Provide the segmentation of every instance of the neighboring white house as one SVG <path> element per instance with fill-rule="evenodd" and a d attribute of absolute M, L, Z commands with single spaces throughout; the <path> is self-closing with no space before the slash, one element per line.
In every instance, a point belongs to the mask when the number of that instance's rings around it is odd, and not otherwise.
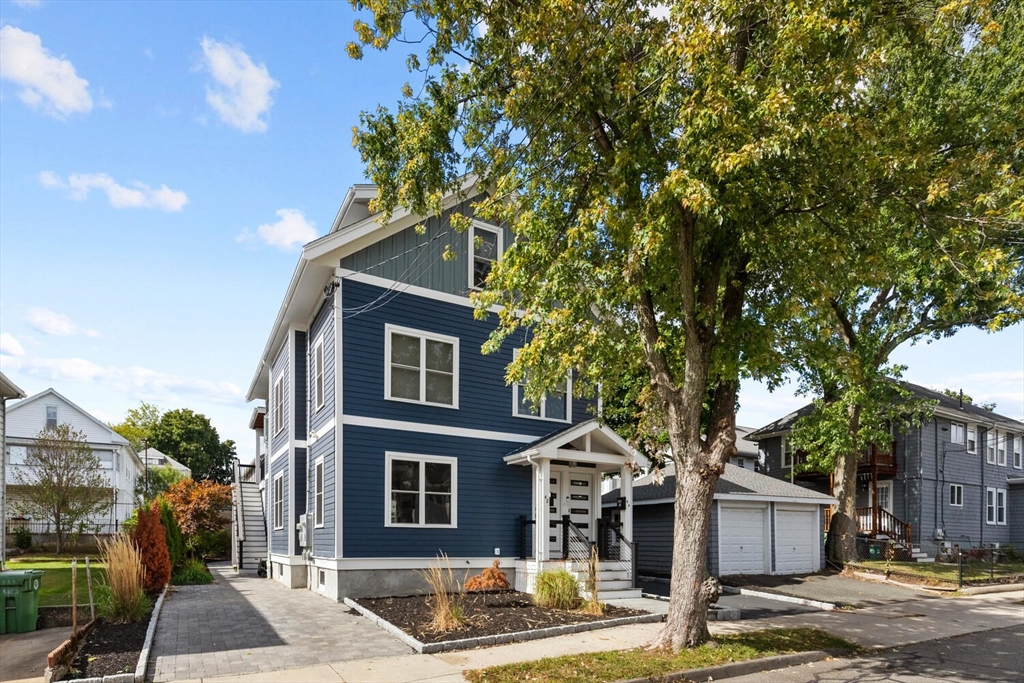
<path fill-rule="evenodd" d="M 111 489 L 110 505 L 106 511 L 91 518 L 87 523 L 93 533 L 114 531 L 132 512 L 136 504 L 135 485 L 144 467 L 142 462 L 129 442 L 104 423 L 50 387 L 40 393 L 8 406 L 6 413 L 6 450 L 7 514 L 9 518 L 18 514 L 24 499 L 24 487 L 17 484 L 17 472 L 25 470 L 25 457 L 36 442 L 37 435 L 45 428 L 65 424 L 85 434 L 89 446 L 100 461 L 104 476 Z"/>
<path fill-rule="evenodd" d="M 139 454 L 143 467 L 143 474 L 139 475 L 144 477 L 146 468 L 152 469 L 169 465 L 176 471 L 186 478 L 191 478 L 192 473 L 190 468 L 179 462 L 173 458 L 152 447 L 147 447 Z"/>
<path fill-rule="evenodd" d="M 0 453 L 6 453 L 6 400 L 25 398 L 25 393 L 0 371 Z M 6 467 L 6 456 L 0 459 L 0 522 L 6 519 L 6 485 L 4 487 Z M 0 528 L 0 570 L 4 569 L 4 564 L 6 560 L 6 528 Z"/>

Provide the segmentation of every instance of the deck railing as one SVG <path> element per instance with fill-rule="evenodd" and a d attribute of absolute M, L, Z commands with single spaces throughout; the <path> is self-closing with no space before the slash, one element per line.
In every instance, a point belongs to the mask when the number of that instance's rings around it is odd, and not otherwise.
<path fill-rule="evenodd" d="M 912 525 L 899 519 L 884 509 L 876 506 L 856 508 L 856 513 L 858 532 L 874 536 L 884 535 L 909 547 L 913 545 Z"/>

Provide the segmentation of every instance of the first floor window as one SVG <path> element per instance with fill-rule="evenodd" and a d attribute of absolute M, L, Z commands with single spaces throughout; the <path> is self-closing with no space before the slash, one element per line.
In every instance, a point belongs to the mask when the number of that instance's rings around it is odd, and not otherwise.
<path fill-rule="evenodd" d="M 1006 489 L 986 488 L 986 522 L 989 524 L 1002 525 L 1006 525 Z"/>
<path fill-rule="evenodd" d="M 965 424 L 953 422 L 950 427 L 950 438 L 952 443 L 963 444 L 965 443 Z"/>
<path fill-rule="evenodd" d="M 315 526 L 320 527 L 324 525 L 324 462 L 322 458 L 316 461 L 315 468 L 315 480 L 314 484 L 315 498 Z"/>
<path fill-rule="evenodd" d="M 282 529 L 284 525 L 283 508 L 284 510 L 283 492 L 283 474 L 279 474 L 274 478 L 273 493 L 273 527 L 276 529 Z"/>
<path fill-rule="evenodd" d="M 272 394 L 272 401 L 273 411 L 272 418 L 273 434 L 276 434 L 283 430 L 284 426 L 283 413 L 284 391 L 283 386 L 284 383 L 283 374 L 277 378 L 274 384 Z"/>
<path fill-rule="evenodd" d="M 456 527 L 456 478 L 457 462 L 456 458 L 440 456 L 429 456 L 389 453 L 386 457 L 386 475 L 388 498 L 387 526 L 439 526 Z"/>
<path fill-rule="evenodd" d="M 949 488 L 949 505 L 954 506 L 963 506 L 963 489 L 962 485 L 956 484 L 951 484 Z"/>

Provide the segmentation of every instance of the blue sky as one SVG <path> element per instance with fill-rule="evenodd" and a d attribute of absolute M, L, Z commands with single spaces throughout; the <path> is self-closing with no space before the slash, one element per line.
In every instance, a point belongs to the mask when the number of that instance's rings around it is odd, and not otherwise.
<path fill-rule="evenodd" d="M 360 63 L 344 55 L 355 15 L 346 3 L 142 3 L 1 1 L 0 6 L 0 369 L 31 395 L 51 386 L 103 420 L 117 421 L 142 399 L 166 410 L 185 406 L 208 415 L 223 437 L 236 440 L 242 460 L 252 456 L 254 439 L 246 426 L 252 408 L 243 399 L 296 262 L 301 243 L 327 232 L 348 186 L 364 180 L 363 168 L 350 142 L 360 111 L 395 103 L 408 76 L 402 49 L 383 54 L 368 51 Z M 961 387 L 978 400 L 996 400 L 1003 415 L 1024 417 L 1024 325 L 993 334 L 971 331 L 932 344 L 900 349 L 894 359 L 909 366 L 905 378 L 925 385 Z M 757 427 L 804 403 L 788 389 L 771 394 L 748 382 L 742 391 L 738 423 Z"/>

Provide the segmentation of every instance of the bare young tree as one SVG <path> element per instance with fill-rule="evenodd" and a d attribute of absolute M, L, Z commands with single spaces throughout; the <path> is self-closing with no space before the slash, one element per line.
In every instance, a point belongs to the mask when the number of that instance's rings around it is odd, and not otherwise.
<path fill-rule="evenodd" d="M 93 515 L 105 511 L 111 504 L 111 491 L 108 483 L 102 474 L 100 461 L 88 445 L 86 435 L 67 424 L 41 430 L 36 438 L 36 444 L 29 448 L 23 467 L 14 476 L 15 484 L 25 487 L 25 498 L 20 507 L 31 516 L 49 520 L 54 525 L 58 553 L 63 552 L 69 537 L 81 523 Z"/>

